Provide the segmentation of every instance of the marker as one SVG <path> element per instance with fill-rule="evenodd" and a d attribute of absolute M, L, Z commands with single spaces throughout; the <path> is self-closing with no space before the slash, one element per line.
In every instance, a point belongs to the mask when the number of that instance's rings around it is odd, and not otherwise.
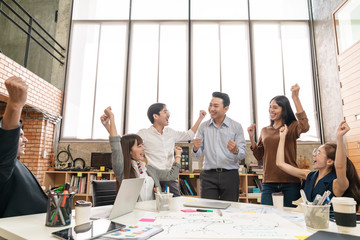
<path fill-rule="evenodd" d="M 213 210 L 200 209 L 196 209 L 197 212 L 213 212 Z"/>
<path fill-rule="evenodd" d="M 157 193 L 157 190 L 155 186 L 154 188 L 154 192 Z"/>

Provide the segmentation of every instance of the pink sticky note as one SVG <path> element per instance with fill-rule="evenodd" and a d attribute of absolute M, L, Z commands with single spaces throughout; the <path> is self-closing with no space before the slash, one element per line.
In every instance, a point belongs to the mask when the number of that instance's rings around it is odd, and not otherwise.
<path fill-rule="evenodd" d="M 153 222 L 156 220 L 154 219 L 147 218 L 143 218 L 138 221 L 145 222 Z"/>
<path fill-rule="evenodd" d="M 180 211 L 184 212 L 198 212 L 196 210 L 192 209 L 184 209 Z"/>

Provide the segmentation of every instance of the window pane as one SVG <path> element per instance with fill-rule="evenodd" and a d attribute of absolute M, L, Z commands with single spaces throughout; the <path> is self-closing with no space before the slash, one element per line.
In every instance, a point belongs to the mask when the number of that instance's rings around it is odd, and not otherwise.
<path fill-rule="evenodd" d="M 166 104 L 168 109 L 171 113 L 170 124 L 169 126 L 177 130 L 185 130 L 187 127 L 187 97 L 188 95 L 187 88 L 187 29 L 186 24 L 161 24 L 160 39 L 160 56 L 159 63 L 160 61 L 159 74 L 159 102 L 162 102 Z"/>
<path fill-rule="evenodd" d="M 111 106 L 115 116 L 118 133 L 122 133 L 122 126 L 121 122 L 123 110 L 124 88 L 123 90 L 125 75 L 126 50 L 127 28 L 125 24 L 101 24 L 101 31 L 98 64 L 96 90 L 94 120 L 93 138 L 98 139 L 104 138 L 106 139 L 109 135 L 99 120 L 105 108 Z"/>
<path fill-rule="evenodd" d="M 75 138 L 84 139 L 91 138 L 91 134 L 93 117 L 93 109 L 95 86 L 96 70 L 99 34 L 99 24 L 73 24 L 72 39 L 70 49 L 70 56 L 69 63 L 68 78 L 66 90 L 64 118 L 62 136 L 64 138 Z"/>
<path fill-rule="evenodd" d="M 200 110 L 207 110 L 207 109 L 212 97 L 212 92 L 220 90 L 220 68 L 219 45 L 219 28 L 218 24 L 193 24 L 193 37 L 192 41 L 193 45 L 192 55 L 193 67 L 192 71 L 193 87 L 193 92 L 192 96 L 193 102 L 193 123 L 197 120 Z M 206 115 L 205 120 L 209 118 L 209 114 Z"/>
<path fill-rule="evenodd" d="M 129 8 L 130 0 L 90 0 L 92 1 L 86 0 L 74 0 L 73 11 L 73 20 L 127 20 L 129 17 Z"/>
<path fill-rule="evenodd" d="M 132 43 L 129 82 L 129 86 L 128 129 L 127 133 L 135 133 L 142 128 L 145 128 L 151 125 L 151 124 L 147 117 L 147 110 L 150 105 L 157 102 L 157 96 L 158 52 L 159 30 L 158 24 L 133 24 L 132 33 Z"/>
<path fill-rule="evenodd" d="M 278 24 L 253 24 L 254 44 L 254 51 L 256 86 L 257 119 L 258 134 L 260 134 L 260 129 L 270 124 L 269 117 L 269 102 L 275 95 L 284 95 L 283 86 L 282 63 L 280 33 L 280 29 Z"/>
<path fill-rule="evenodd" d="M 250 16 L 252 20 L 307 20 L 309 19 L 308 15 L 308 11 L 307 0 L 250 0 Z"/>
<path fill-rule="evenodd" d="M 231 118 L 239 122 L 243 127 L 244 132 L 251 122 L 251 114 L 250 110 L 251 106 L 250 99 L 250 94 L 251 90 L 249 84 L 249 69 L 248 36 L 248 26 L 244 23 L 242 24 L 221 24 L 221 63 L 222 85 L 222 91 L 229 94 L 231 102 L 227 115 Z M 248 133 L 243 135 L 248 139 Z"/>
<path fill-rule="evenodd" d="M 202 20 L 208 19 L 221 20 L 248 20 L 248 13 L 247 0 L 191 0 L 191 19 Z"/>
<path fill-rule="evenodd" d="M 281 31 L 283 50 L 283 54 L 285 85 L 285 92 L 287 97 L 291 98 L 291 86 L 298 83 L 300 87 L 300 100 L 309 120 L 310 130 L 306 133 L 301 134 L 300 140 L 313 141 L 319 141 L 318 128 L 318 123 L 315 109 L 312 70 L 309 40 L 309 31 L 307 23 L 283 23 L 281 26 Z M 290 100 L 294 112 L 297 112 L 292 100 Z"/>
<path fill-rule="evenodd" d="M 170 0 L 172 1 L 166 0 L 132 0 L 132 19 L 135 20 L 184 20 L 188 19 L 188 1 L 180 0 Z"/>

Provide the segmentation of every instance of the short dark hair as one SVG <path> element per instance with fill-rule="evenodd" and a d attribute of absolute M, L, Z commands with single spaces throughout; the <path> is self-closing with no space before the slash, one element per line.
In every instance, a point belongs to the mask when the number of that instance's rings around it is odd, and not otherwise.
<path fill-rule="evenodd" d="M 156 103 L 154 104 L 153 104 L 148 108 L 147 115 L 149 119 L 152 124 L 154 123 L 154 119 L 153 114 L 155 114 L 160 115 L 160 111 L 167 105 L 163 103 Z"/>
<path fill-rule="evenodd" d="M 281 116 L 283 124 L 286 124 L 288 127 L 292 122 L 296 121 L 296 118 L 294 114 L 289 101 L 287 97 L 283 95 L 280 95 L 276 96 L 270 100 L 270 105 L 272 101 L 275 100 L 278 105 L 282 108 L 282 116 Z M 275 121 L 271 120 L 271 126 L 275 123 L 273 122 Z"/>
<path fill-rule="evenodd" d="M 212 94 L 212 98 L 213 97 L 221 98 L 223 100 L 223 104 L 225 108 L 226 107 L 230 105 L 230 99 L 228 95 L 228 94 L 220 92 L 213 92 Z"/>

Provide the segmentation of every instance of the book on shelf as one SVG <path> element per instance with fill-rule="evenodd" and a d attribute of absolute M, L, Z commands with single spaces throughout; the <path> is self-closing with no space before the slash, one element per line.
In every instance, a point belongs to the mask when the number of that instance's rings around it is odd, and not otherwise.
<path fill-rule="evenodd" d="M 187 190 L 187 186 L 185 184 L 184 180 L 181 178 L 179 178 L 180 190 L 182 195 L 190 195 L 189 191 Z"/>
<path fill-rule="evenodd" d="M 259 188 L 261 192 L 262 189 L 262 184 L 260 179 L 256 178 L 254 178 L 254 181 L 258 189 Z"/>
<path fill-rule="evenodd" d="M 191 180 L 185 179 L 184 180 L 185 184 L 187 187 L 191 195 L 197 195 L 197 193 L 194 187 L 190 181 Z"/>

